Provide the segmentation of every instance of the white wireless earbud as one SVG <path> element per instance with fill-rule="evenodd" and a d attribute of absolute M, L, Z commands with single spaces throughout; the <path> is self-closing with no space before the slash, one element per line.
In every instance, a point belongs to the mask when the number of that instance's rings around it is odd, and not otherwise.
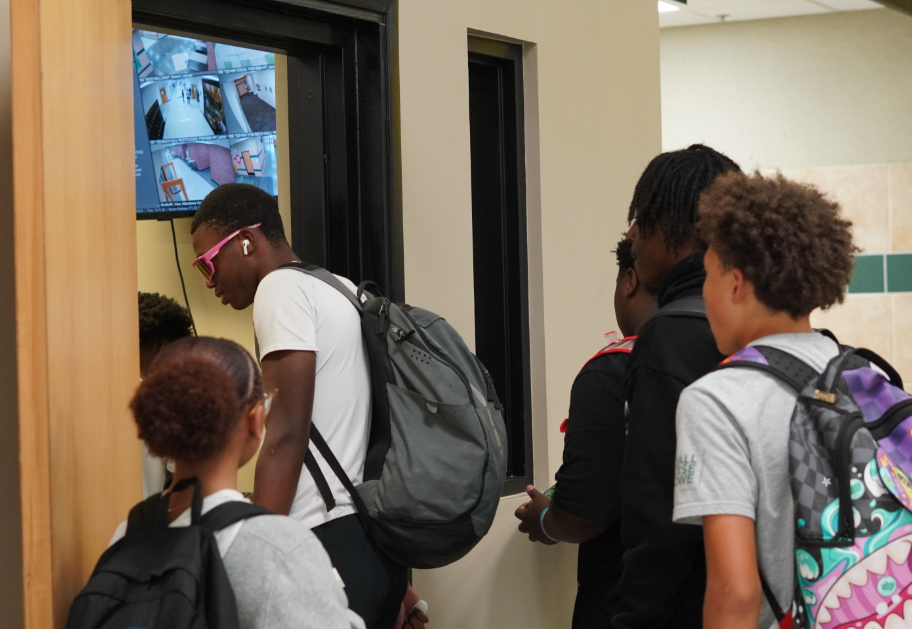
<path fill-rule="evenodd" d="M 248 247 L 250 243 L 250 241 L 245 239 L 242 243 L 245 257 L 247 254 L 248 256 Z"/>

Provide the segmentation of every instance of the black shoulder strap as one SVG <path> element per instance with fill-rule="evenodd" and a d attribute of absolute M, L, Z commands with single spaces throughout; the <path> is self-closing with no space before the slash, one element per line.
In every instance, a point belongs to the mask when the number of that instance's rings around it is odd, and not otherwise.
<path fill-rule="evenodd" d="M 702 295 L 694 295 L 672 301 L 658 309 L 647 321 L 647 323 L 656 319 L 670 316 L 675 317 L 706 319 L 706 312 L 705 303 Z"/>
<path fill-rule="evenodd" d="M 304 464 L 311 475 L 325 504 L 327 512 L 331 511 L 335 508 L 336 504 L 333 494 L 323 473 L 319 466 L 318 462 L 309 447 L 304 457 Z M 313 434 L 316 429 L 311 423 L 311 430 L 310 435 L 312 441 L 313 439 Z"/>
<path fill-rule="evenodd" d="M 263 515 L 276 515 L 273 511 L 260 506 L 241 501 L 232 501 L 216 506 L 201 517 L 201 525 L 208 529 L 214 533 L 239 521 Z"/>
<path fill-rule="evenodd" d="M 310 432 L 311 440 L 351 497 L 357 512 L 366 530 L 369 530 L 366 519 L 368 512 L 367 508 L 352 482 L 316 426 L 312 422 Z M 336 505 L 327 484 L 327 491 L 333 506 Z M 325 495 L 324 500 L 327 504 L 327 510 L 331 509 Z M 321 471 L 319 477 L 323 476 Z"/>
<path fill-rule="evenodd" d="M 716 369 L 733 368 L 750 368 L 768 372 L 782 380 L 799 394 L 811 380 L 819 377 L 820 373 L 803 361 L 785 351 L 766 346 L 753 346 L 766 360 L 768 364 L 764 364 L 748 361 L 731 361 L 721 365 Z"/>
<path fill-rule="evenodd" d="M 276 270 L 288 268 L 295 269 L 319 279 L 335 288 L 347 298 L 358 311 L 360 314 L 363 310 L 361 302 L 353 292 L 333 274 L 327 270 L 315 265 L 301 262 L 292 262 L 287 264 L 279 266 Z"/>
<path fill-rule="evenodd" d="M 126 533 L 131 535 L 143 529 L 167 527 L 169 524 L 168 519 L 170 494 L 181 492 L 188 488 L 192 489 L 190 506 L 191 510 L 191 521 L 195 524 L 200 522 L 203 500 L 201 483 L 197 477 L 190 477 L 179 481 L 167 497 L 161 493 L 151 496 L 131 509 L 127 521 L 127 529 Z"/>

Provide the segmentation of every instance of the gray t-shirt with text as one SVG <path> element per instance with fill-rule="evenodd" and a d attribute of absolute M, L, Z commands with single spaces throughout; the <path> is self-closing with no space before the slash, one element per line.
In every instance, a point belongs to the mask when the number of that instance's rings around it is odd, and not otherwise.
<path fill-rule="evenodd" d="M 770 374 L 755 369 L 734 368 L 711 372 L 685 389 L 680 398 L 676 415 L 677 438 L 673 519 L 679 523 L 702 524 L 702 516 L 728 514 L 747 516 L 755 521 L 758 560 L 762 572 L 782 607 L 787 608 L 793 599 L 794 581 L 794 511 L 789 480 L 788 440 L 790 422 L 797 396 L 790 387 Z M 838 353 L 837 345 L 830 339 L 817 333 L 771 335 L 754 341 L 749 345 L 764 345 L 787 351 L 819 371 Z M 763 629 L 776 626 L 775 619 L 764 598 L 759 627 Z"/>

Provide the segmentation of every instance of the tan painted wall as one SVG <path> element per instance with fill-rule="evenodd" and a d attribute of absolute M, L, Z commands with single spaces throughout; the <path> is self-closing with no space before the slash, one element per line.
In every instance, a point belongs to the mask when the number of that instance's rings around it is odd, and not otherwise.
<path fill-rule="evenodd" d="M 637 177 L 660 148 L 657 14 L 654 5 L 640 0 L 578 0 L 556 3 L 515 0 L 465 0 L 453 3 L 400 0 L 398 12 L 398 100 L 401 147 L 406 299 L 445 315 L 472 345 L 474 323 L 466 34 L 483 32 L 525 43 L 526 121 L 535 466 L 535 482 L 540 488 L 550 484 L 561 459 L 562 439 L 557 427 L 567 413 L 570 385 L 583 362 L 600 347 L 603 332 L 614 328 L 612 297 L 615 264 L 611 250 L 626 226 L 625 215 Z M 445 569 L 414 572 L 415 585 L 429 602 L 435 628 L 494 627 L 552 628 L 569 627 L 575 588 L 575 546 L 535 547 L 516 531 L 513 511 L 523 498 L 504 498 L 492 531 L 468 557 Z"/>
<path fill-rule="evenodd" d="M 912 16 L 889 9 L 883 9 L 662 29 L 661 40 L 663 148 L 667 151 L 702 141 L 728 153 L 744 167 L 799 168 L 912 161 L 912 117 L 908 114 L 912 97 Z"/>
<path fill-rule="evenodd" d="M 0 575 L 0 614 L 5 628 L 18 629 L 22 627 L 23 617 L 22 559 L 20 510 L 17 393 L 17 371 L 15 361 L 11 359 L 16 354 L 14 263 L 13 247 L 5 246 L 0 253 L 0 328 L 0 356 L 5 357 L 0 363 L 0 414 L 0 478 L 4 478 L 4 506 L 0 513 Z M 0 5 L 0 232 L 9 235 L 13 230 L 10 45 L 10 9 L 8 0 L 1 0 Z"/>
<path fill-rule="evenodd" d="M 661 33 L 663 148 L 668 151 L 701 140 L 729 154 L 745 168 L 779 169 L 788 177 L 816 185 L 842 205 L 844 215 L 853 221 L 856 242 L 865 254 L 912 253 L 912 207 L 908 200 L 912 194 L 912 121 L 909 105 L 912 100 L 912 16 L 888 9 L 662 29 Z M 912 376 L 912 328 L 908 323 L 912 293 L 847 294 L 845 304 L 812 315 L 812 324 L 832 329 L 844 343 L 871 348 L 892 362 L 908 381 Z"/>

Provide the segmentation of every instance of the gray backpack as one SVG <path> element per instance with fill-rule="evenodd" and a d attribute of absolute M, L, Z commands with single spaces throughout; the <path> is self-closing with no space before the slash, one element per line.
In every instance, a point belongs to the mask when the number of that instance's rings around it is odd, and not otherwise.
<path fill-rule="evenodd" d="M 393 303 L 387 298 L 364 291 L 373 282 L 363 282 L 356 296 L 330 272 L 313 265 L 293 263 L 279 268 L 292 268 L 315 277 L 338 289 L 361 314 L 362 332 L 369 357 L 372 389 L 372 418 L 362 484 L 355 487 L 315 426 L 311 425 L 310 439 L 350 494 L 364 526 L 378 548 L 397 564 L 422 569 L 444 566 L 465 556 L 489 530 L 496 512 L 506 468 L 506 437 L 502 409 L 489 373 L 467 347 L 457 332 L 440 316 L 422 309 Z M 335 506 L 333 495 L 311 451 L 304 460 L 330 512 Z"/>

